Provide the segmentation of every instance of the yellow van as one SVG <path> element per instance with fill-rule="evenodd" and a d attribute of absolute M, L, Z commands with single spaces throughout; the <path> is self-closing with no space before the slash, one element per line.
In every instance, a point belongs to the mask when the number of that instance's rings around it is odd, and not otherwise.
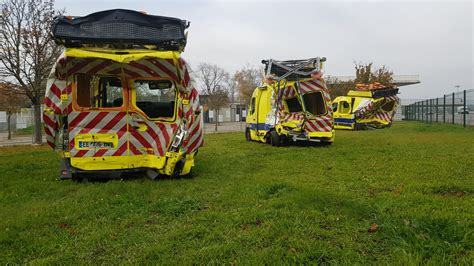
<path fill-rule="evenodd" d="M 202 125 L 198 93 L 191 82 L 187 65 L 181 55 L 186 43 L 185 30 L 189 25 L 186 21 L 174 18 L 147 15 L 141 12 L 117 9 L 94 13 L 84 17 L 72 17 L 61 16 L 55 19 L 52 29 L 55 41 L 65 47 L 65 51 L 58 59 L 48 79 L 44 104 L 44 125 L 48 144 L 62 154 L 60 178 L 65 179 L 94 175 L 100 177 L 140 171 L 146 172 L 149 177 L 154 178 L 159 174 L 174 176 L 188 174 L 194 164 L 194 157 L 203 142 Z"/>
<path fill-rule="evenodd" d="M 271 144 L 273 146 L 279 146 L 298 141 L 317 142 L 329 144 L 333 142 L 335 134 L 333 126 L 333 115 L 330 98 L 325 82 L 322 77 L 322 64 L 327 59 L 318 57 L 304 60 L 279 61 L 270 59 L 262 61 L 265 65 L 265 79 L 263 84 L 255 89 L 252 95 L 248 114 L 246 118 L 246 127 L 245 134 L 247 139 Z"/>
<path fill-rule="evenodd" d="M 361 84 L 357 84 L 357 90 L 353 90 L 349 91 L 347 96 L 340 96 L 334 99 L 332 107 L 334 111 L 334 120 L 336 129 L 341 129 L 356 130 L 376 128 L 382 128 L 391 126 L 399 102 L 399 98 L 396 96 L 398 92 L 398 88 L 387 88 L 376 83 L 367 85 Z"/>

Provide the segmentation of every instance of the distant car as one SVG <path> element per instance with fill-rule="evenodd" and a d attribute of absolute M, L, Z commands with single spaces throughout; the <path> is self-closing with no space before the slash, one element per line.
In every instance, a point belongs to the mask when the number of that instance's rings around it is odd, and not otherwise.
<path fill-rule="evenodd" d="M 458 107 L 457 109 L 457 113 L 460 114 L 469 114 L 470 111 L 468 107 Z"/>

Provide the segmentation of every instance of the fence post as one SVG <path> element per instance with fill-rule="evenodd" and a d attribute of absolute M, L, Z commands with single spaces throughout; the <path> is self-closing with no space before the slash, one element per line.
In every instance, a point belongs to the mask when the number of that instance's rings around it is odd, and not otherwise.
<path fill-rule="evenodd" d="M 417 110 L 417 118 L 418 116 L 417 120 L 420 121 L 421 119 L 421 112 L 420 108 L 421 110 L 420 102 L 417 102 L 417 107 L 418 105 Z"/>
<path fill-rule="evenodd" d="M 422 101 L 421 104 L 421 121 L 424 122 L 424 101 Z"/>
<path fill-rule="evenodd" d="M 439 99 L 437 96 L 436 101 L 436 123 L 438 123 L 438 112 L 439 114 L 438 100 Z"/>
<path fill-rule="evenodd" d="M 430 108 L 428 109 L 430 109 L 429 114 L 430 112 L 430 123 L 434 122 L 433 121 L 433 99 L 431 99 L 429 100 L 430 104 Z"/>
<path fill-rule="evenodd" d="M 453 91 L 452 96 L 452 124 L 454 124 L 455 116 L 455 94 Z"/>
<path fill-rule="evenodd" d="M 466 107 L 466 98 L 467 100 L 466 90 L 464 90 L 463 93 L 463 126 L 466 127 L 466 112 L 467 114 Z"/>
<path fill-rule="evenodd" d="M 446 95 L 443 95 L 443 123 L 446 123 Z"/>

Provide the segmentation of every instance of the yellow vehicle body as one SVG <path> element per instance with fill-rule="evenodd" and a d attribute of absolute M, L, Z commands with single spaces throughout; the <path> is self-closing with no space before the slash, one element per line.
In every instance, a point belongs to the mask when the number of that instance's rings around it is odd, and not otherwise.
<path fill-rule="evenodd" d="M 309 78 L 296 81 L 284 81 L 282 86 L 276 83 L 270 84 L 265 83 L 254 90 L 252 96 L 248 114 L 246 118 L 246 136 L 247 140 L 252 140 L 279 146 L 294 141 L 301 141 L 318 142 L 330 144 L 334 141 L 335 133 L 332 124 L 332 112 L 329 97 L 322 79 L 316 81 Z M 318 97 L 319 110 L 324 110 L 315 115 L 307 111 L 291 112 L 290 108 L 287 101 L 289 99 L 294 103 L 304 106 L 303 105 L 305 95 L 316 95 L 317 93 Z M 315 81 L 318 85 L 317 90 L 304 93 L 297 90 L 298 84 L 314 84 Z M 286 99 L 283 97 L 278 105 L 277 98 L 286 92 L 290 97 Z"/>
<path fill-rule="evenodd" d="M 372 91 L 360 91 L 350 90 L 347 96 L 340 96 L 334 99 L 332 107 L 334 111 L 334 127 L 337 129 L 356 130 L 372 128 L 380 128 L 389 127 L 392 123 L 395 112 L 398 102 L 398 97 L 393 95 L 382 97 L 374 97 Z"/>
<path fill-rule="evenodd" d="M 61 153 L 61 179 L 73 178 L 92 173 L 96 176 L 129 172 L 145 171 L 153 179 L 159 174 L 173 176 L 189 174 L 194 164 L 194 159 L 198 149 L 203 144 L 203 136 L 198 93 L 190 80 L 187 63 L 181 57 L 181 50 L 159 50 L 155 47 L 139 46 L 142 48 L 112 48 L 87 44 L 81 47 L 71 47 L 66 46 L 64 53 L 59 57 L 49 76 L 45 95 L 44 124 L 48 145 Z M 135 11 L 113 10 L 104 12 L 121 17 L 132 17 L 146 21 L 155 18 Z M 95 13 L 90 16 L 97 16 L 105 13 Z M 101 27 L 100 18 L 97 27 Z M 66 19 L 66 25 L 71 20 Z"/>

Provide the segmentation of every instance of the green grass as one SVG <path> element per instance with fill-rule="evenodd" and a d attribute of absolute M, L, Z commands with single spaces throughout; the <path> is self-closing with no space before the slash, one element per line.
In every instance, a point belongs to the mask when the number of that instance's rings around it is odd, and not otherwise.
<path fill-rule="evenodd" d="M 216 263 L 223 264 L 255 264 L 320 263 L 343 264 L 472 264 L 474 260 L 474 130 L 448 125 L 428 125 L 415 122 L 398 122 L 390 129 L 356 132 L 338 131 L 335 143 L 328 147 L 289 147 L 275 148 L 268 145 L 245 141 L 243 133 L 217 134 L 207 135 L 196 161 L 193 179 L 169 179 L 152 181 L 147 178 L 83 183 L 58 180 L 58 156 L 46 147 L 22 147 L 0 148 L 0 263 L 53 263 L 57 264 L 98 263 L 143 263 L 151 261 L 168 264 Z M 378 231 L 367 232 L 372 224 L 378 224 Z"/>
<path fill-rule="evenodd" d="M 23 129 L 18 129 L 12 134 L 20 136 L 25 135 L 32 135 L 34 132 L 34 127 L 32 126 L 30 126 Z M 41 130 L 43 135 L 44 135 L 44 128 L 42 124 L 41 126 Z"/>

